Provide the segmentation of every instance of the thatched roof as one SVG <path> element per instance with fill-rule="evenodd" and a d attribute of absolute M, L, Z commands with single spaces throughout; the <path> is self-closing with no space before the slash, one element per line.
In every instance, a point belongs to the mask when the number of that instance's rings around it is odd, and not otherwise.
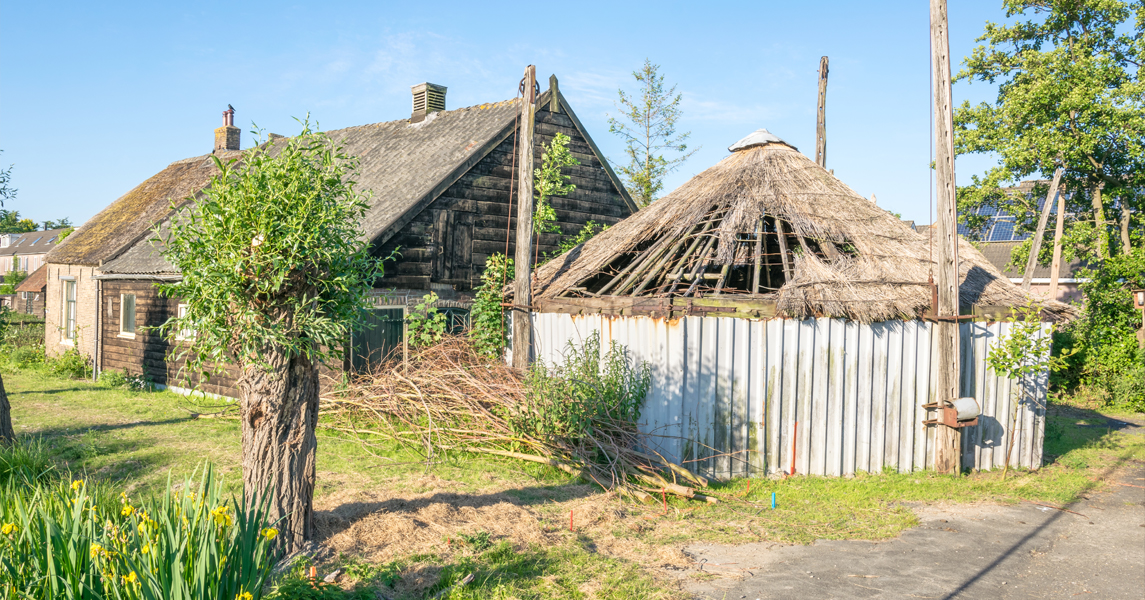
<path fill-rule="evenodd" d="M 96 266 L 119 255 L 127 247 L 148 235 L 153 224 L 162 221 L 170 212 L 171 203 L 196 193 L 209 183 L 210 178 L 216 171 L 210 154 L 174 162 L 111 204 L 80 227 L 49 253 L 46 259 L 49 263 Z M 233 153 L 222 152 L 221 159 L 229 159 Z"/>
<path fill-rule="evenodd" d="M 431 113 L 421 122 L 411 123 L 409 118 L 324 132 L 336 143 L 342 145 L 345 153 L 359 158 L 359 169 L 354 173 L 358 191 L 371 193 L 369 206 L 360 225 L 363 236 L 377 246 L 384 243 L 498 145 L 510 136 L 515 129 L 518 99 Z M 165 261 L 149 240 L 150 236 L 133 239 L 116 252 L 120 257 L 103 265 L 102 270 L 109 274 L 176 274 L 177 270 Z M 141 231 L 147 231 L 170 216 L 167 210 L 153 216 L 148 214 L 137 220 Z M 203 179 L 195 189 L 164 197 L 181 198 L 201 189 L 209 182 Z M 546 91 L 537 98 L 538 106 L 547 103 L 552 91 Z M 631 203 L 622 185 L 616 184 L 625 201 Z M 567 102 L 561 95 L 562 106 L 572 115 Z M 72 237 L 85 233 L 81 228 Z"/>
<path fill-rule="evenodd" d="M 754 305 L 773 303 L 776 314 L 789 317 L 833 316 L 866 322 L 921 317 L 931 307 L 931 289 L 927 280 L 933 264 L 929 240 L 894 216 L 863 197 L 794 148 L 762 130 L 732 147 L 732 154 L 655 203 L 538 269 L 533 302 L 543 307 L 582 304 L 613 305 L 627 298 L 637 305 L 690 305 L 702 299 Z M 961 306 L 1012 306 L 1025 304 L 1028 297 L 968 243 L 960 239 Z M 1053 302 L 1048 310 L 1056 319 L 1070 314 L 1070 307 Z"/>

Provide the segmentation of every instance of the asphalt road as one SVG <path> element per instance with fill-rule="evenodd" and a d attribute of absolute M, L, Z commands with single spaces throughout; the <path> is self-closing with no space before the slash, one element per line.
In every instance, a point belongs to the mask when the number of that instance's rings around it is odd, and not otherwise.
<path fill-rule="evenodd" d="M 940 599 L 966 598 L 1013 599 L 1024 598 L 1145 599 L 1145 486 L 1145 466 L 1136 463 L 1116 474 L 1107 488 L 1067 507 L 1076 514 L 1026 503 L 1011 506 L 969 505 L 918 508 L 921 525 L 885 542 L 821 541 L 809 546 L 788 546 L 763 543 L 738 546 L 696 545 L 684 549 L 705 571 L 718 577 L 688 584 L 697 599 L 931 598 Z"/>

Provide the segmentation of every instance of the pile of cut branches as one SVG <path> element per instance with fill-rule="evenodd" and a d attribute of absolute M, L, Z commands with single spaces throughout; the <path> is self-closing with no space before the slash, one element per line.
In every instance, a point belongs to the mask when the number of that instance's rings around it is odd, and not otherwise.
<path fill-rule="evenodd" d="M 640 501 L 653 501 L 661 492 L 714 503 L 716 499 L 696 492 L 708 482 L 653 451 L 644 434 L 637 430 L 640 409 L 651 382 L 647 365 L 632 368 L 622 347 L 614 345 L 602 357 L 599 337 L 591 336 L 582 346 L 566 348 L 567 363 L 558 367 L 534 366 L 525 374 L 479 356 L 466 338 L 448 336 L 436 345 L 411 350 L 407 361 L 390 361 L 373 373 L 357 377 L 351 385 L 322 399 L 325 426 L 359 436 L 381 436 L 412 448 L 430 461 L 443 452 L 483 453 L 550 465 Z"/>

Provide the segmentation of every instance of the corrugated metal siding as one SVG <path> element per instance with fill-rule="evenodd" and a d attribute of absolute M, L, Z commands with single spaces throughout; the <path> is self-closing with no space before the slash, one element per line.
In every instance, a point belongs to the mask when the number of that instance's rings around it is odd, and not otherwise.
<path fill-rule="evenodd" d="M 567 342 L 579 343 L 596 330 L 607 348 L 608 339 L 626 346 L 633 361 L 648 361 L 654 377 L 642 416 L 642 429 L 655 436 L 658 452 L 706 476 L 725 477 L 790 471 L 793 460 L 797 474 L 850 475 L 857 471 L 878 472 L 888 467 L 904 473 L 933 465 L 933 429 L 923 425 L 923 404 L 933 401 L 936 346 L 929 322 L 897 321 L 867 324 L 827 318 L 802 320 L 686 317 L 673 321 L 652 318 L 534 313 L 537 358 L 551 364 L 562 362 Z M 963 429 L 964 466 L 983 470 L 1004 466 L 1010 412 L 1019 396 L 1016 382 L 998 377 L 984 364 L 988 348 L 1011 329 L 1008 323 L 962 323 L 963 394 L 976 397 L 984 409 L 979 426 Z M 1041 467 L 1047 374 L 1023 382 L 1037 399 L 1033 406 L 1021 405 L 1011 466 Z"/>

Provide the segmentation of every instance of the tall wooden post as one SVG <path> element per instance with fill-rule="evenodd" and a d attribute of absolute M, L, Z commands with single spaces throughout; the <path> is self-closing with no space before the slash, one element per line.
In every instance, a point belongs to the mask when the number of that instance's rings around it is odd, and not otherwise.
<path fill-rule="evenodd" d="M 959 279 L 956 224 L 955 163 L 953 143 L 953 124 L 951 80 L 946 0 L 930 0 L 935 122 L 937 197 L 937 230 L 934 242 L 937 271 L 938 300 L 936 329 L 938 346 L 937 361 L 936 401 L 942 407 L 960 395 L 959 314 Z M 941 473 L 958 473 L 960 469 L 960 436 L 958 430 L 941 424 L 936 424 L 935 447 L 935 470 Z"/>
<path fill-rule="evenodd" d="M 1053 256 L 1051 264 L 1050 282 L 1049 286 L 1048 299 L 1052 300 L 1056 300 L 1058 295 L 1059 274 L 1061 269 L 1062 251 L 1062 240 L 1064 232 L 1065 196 L 1059 192 L 1057 199 L 1057 211 L 1055 232 L 1054 239 Z"/>
<path fill-rule="evenodd" d="M 828 56 L 823 56 L 820 61 L 818 87 L 817 127 L 816 144 L 816 163 L 825 168 L 826 162 L 825 106 L 825 100 L 828 76 Z"/>
<path fill-rule="evenodd" d="M 1032 246 L 1024 274 L 1022 285 L 1024 291 L 1028 292 L 1031 286 L 1033 273 L 1036 265 L 1049 214 L 1056 199 L 1060 180 L 1062 175 L 1063 169 L 1059 166 L 1055 171 L 1039 220 L 1035 235 L 1032 240 Z"/>
<path fill-rule="evenodd" d="M 532 301 L 531 286 L 532 262 L 532 238 L 534 203 L 534 190 L 533 179 L 534 163 L 535 93 L 536 71 L 532 64 L 525 69 L 524 86 L 518 135 L 518 202 L 515 256 L 515 278 L 513 320 L 513 367 L 524 368 L 529 364 L 532 336 L 530 306 Z"/>

